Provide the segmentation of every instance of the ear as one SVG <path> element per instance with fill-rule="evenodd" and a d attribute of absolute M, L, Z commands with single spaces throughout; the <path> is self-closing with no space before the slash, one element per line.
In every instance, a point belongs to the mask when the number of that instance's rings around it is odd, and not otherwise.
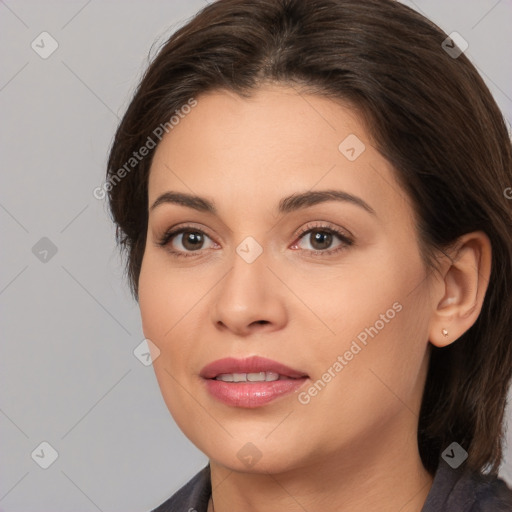
<path fill-rule="evenodd" d="M 429 328 L 429 339 L 432 344 L 438 347 L 443 347 L 452 343 L 465 333 L 475 322 L 479 316 L 487 289 L 491 270 L 492 252 L 490 240 L 484 232 L 478 231 L 461 236 L 444 257 L 441 264 L 441 277 L 434 285 L 434 307 Z"/>

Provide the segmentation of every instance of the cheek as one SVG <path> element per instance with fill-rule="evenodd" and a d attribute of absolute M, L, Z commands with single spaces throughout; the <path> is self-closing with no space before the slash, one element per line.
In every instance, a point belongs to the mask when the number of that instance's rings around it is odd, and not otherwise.
<path fill-rule="evenodd" d="M 373 318 L 352 338 L 361 349 L 351 362 L 346 377 L 344 393 L 348 395 L 355 410 L 360 408 L 367 417 L 374 414 L 392 417 L 403 412 L 419 410 L 428 358 L 428 316 L 422 295 L 398 293 L 381 302 L 381 309 L 374 312 Z M 390 309 L 391 300 L 396 299 L 394 303 Z M 349 353 L 355 350 L 349 348 Z"/>
<path fill-rule="evenodd" d="M 348 273 L 324 283 L 309 295 L 310 304 L 333 332 L 317 342 L 319 350 L 315 354 L 315 379 L 329 380 L 328 369 L 337 376 L 317 394 L 325 396 L 325 400 L 314 398 L 318 406 L 336 403 L 345 403 L 333 409 L 365 416 L 368 411 L 382 412 L 392 406 L 404 407 L 396 396 L 400 397 L 412 408 L 421 393 L 421 386 L 424 376 L 424 366 L 428 344 L 429 306 L 425 269 L 418 255 L 391 254 L 391 250 L 386 257 L 380 254 L 373 265 L 364 265 L 365 271 Z"/>
<path fill-rule="evenodd" d="M 168 373 L 182 381 L 187 372 L 196 371 L 194 359 L 197 355 L 197 348 L 202 340 L 201 332 L 208 321 L 209 310 L 206 305 L 208 299 L 207 295 L 212 286 L 211 280 L 196 271 L 184 268 L 171 267 L 166 256 L 158 251 L 147 251 L 143 259 L 139 282 L 139 305 L 144 336 L 158 347 L 160 354 L 153 365 L 161 386 L 165 382 L 165 389 L 180 387 Z"/>
<path fill-rule="evenodd" d="M 426 272 L 418 253 L 411 250 L 409 255 L 405 250 L 397 250 L 391 243 L 377 251 L 361 251 L 348 256 L 344 264 L 333 268 L 323 267 L 313 268 L 306 272 L 297 272 L 293 269 L 280 269 L 284 281 L 293 283 L 293 292 L 304 301 L 298 306 L 304 310 L 304 318 L 295 317 L 295 321 L 301 324 L 301 329 L 309 325 L 311 333 L 316 333 L 319 342 L 326 343 L 339 350 L 349 349 L 347 345 L 359 335 L 362 342 L 373 339 L 368 330 L 379 338 L 385 337 L 390 325 L 400 325 L 409 314 L 398 311 L 404 308 L 408 311 L 416 308 L 420 313 L 426 310 L 426 303 L 418 304 L 415 289 L 425 280 Z M 396 332 L 396 344 L 405 337 L 405 333 Z M 290 296 L 290 303 L 294 303 L 294 297 Z M 413 323 L 416 312 L 411 314 Z"/>
<path fill-rule="evenodd" d="M 172 314 L 173 309 L 169 308 L 171 300 L 170 295 L 161 284 L 161 280 L 156 279 L 155 268 L 148 271 L 142 270 L 139 282 L 139 305 L 142 323 L 142 327 L 145 337 L 149 339 L 158 346 L 160 350 L 165 350 L 164 346 L 165 334 L 172 326 L 173 319 Z"/>
<path fill-rule="evenodd" d="M 380 432 L 388 425 L 403 421 L 412 423 L 419 408 L 425 378 L 427 343 L 420 340 L 420 332 L 427 324 L 414 301 L 401 299 L 401 308 L 388 323 L 370 314 L 364 320 L 359 315 L 359 322 L 351 321 L 353 327 L 352 332 L 339 335 L 330 343 L 330 348 L 323 344 L 323 353 L 314 352 L 317 359 L 316 370 L 310 387 L 302 397 L 298 409 L 298 413 L 307 414 L 309 425 L 302 424 L 300 435 L 309 435 L 313 438 L 317 437 L 317 430 L 323 432 L 322 439 L 332 439 L 332 445 L 344 445 L 348 442 L 375 437 L 375 432 Z M 375 308 L 375 313 L 387 313 L 388 300 L 383 300 L 380 307 Z"/>
<path fill-rule="evenodd" d="M 192 342 L 192 337 L 183 336 L 183 330 L 187 325 L 187 312 L 191 309 L 193 301 L 197 302 L 196 294 L 184 287 L 184 278 L 179 276 L 179 272 L 169 272 L 167 265 L 163 265 L 158 256 L 145 253 L 139 279 L 139 304 L 144 336 L 158 347 L 159 353 L 157 358 L 153 362 L 153 368 L 164 400 L 172 416 L 180 428 L 186 431 L 188 427 L 187 418 L 192 416 L 195 412 L 180 385 L 184 380 L 181 374 L 190 366 L 188 361 L 191 351 L 189 344 Z"/>
<path fill-rule="evenodd" d="M 199 286 L 200 280 L 195 279 L 186 269 L 170 269 L 169 265 L 164 256 L 153 251 L 147 251 L 143 260 L 139 280 L 139 305 L 144 335 L 156 343 L 160 349 L 164 350 L 172 336 L 176 326 L 190 313 L 204 294 L 204 286 Z"/>

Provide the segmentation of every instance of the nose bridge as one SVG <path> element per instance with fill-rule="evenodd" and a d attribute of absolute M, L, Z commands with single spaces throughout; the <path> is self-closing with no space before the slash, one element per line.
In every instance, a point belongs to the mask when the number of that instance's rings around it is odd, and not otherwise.
<path fill-rule="evenodd" d="M 282 325 L 286 318 L 285 307 L 273 275 L 267 267 L 269 254 L 253 237 L 246 237 L 236 248 L 233 256 L 231 269 L 220 284 L 216 298 L 213 321 L 218 325 L 222 324 L 227 327 L 239 333 L 247 331 L 253 324 L 273 324 L 274 327 Z"/>
<path fill-rule="evenodd" d="M 268 255 L 264 251 L 262 246 L 252 237 L 247 237 L 237 246 L 233 255 L 231 269 L 223 283 L 220 300 L 227 299 L 226 302 L 240 301 L 239 308 L 247 308 L 255 305 L 257 300 L 267 295 L 268 277 L 269 271 L 267 267 L 268 261 Z"/>

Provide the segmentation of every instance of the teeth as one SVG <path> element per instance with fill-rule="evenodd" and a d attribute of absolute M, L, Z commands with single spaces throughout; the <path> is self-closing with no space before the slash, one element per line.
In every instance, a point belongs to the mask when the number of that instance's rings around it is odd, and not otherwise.
<path fill-rule="evenodd" d="M 281 378 L 283 379 L 287 377 L 282 377 L 278 374 L 273 372 L 259 372 L 257 373 L 245 373 L 223 374 L 218 375 L 215 379 L 220 380 L 226 382 L 268 382 L 275 381 Z"/>
<path fill-rule="evenodd" d="M 251 382 L 270 381 L 274 381 L 279 379 L 279 374 L 271 372 L 261 372 L 257 373 L 250 373 L 246 375 L 247 381 Z"/>

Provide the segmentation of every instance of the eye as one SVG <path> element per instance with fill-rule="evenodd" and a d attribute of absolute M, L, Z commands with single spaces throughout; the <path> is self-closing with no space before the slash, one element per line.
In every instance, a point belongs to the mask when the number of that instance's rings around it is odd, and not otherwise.
<path fill-rule="evenodd" d="M 330 225 L 315 225 L 308 224 L 300 232 L 296 241 L 290 248 L 295 250 L 300 249 L 314 255 L 324 256 L 334 254 L 354 244 L 354 242 L 351 236 L 340 230 Z M 183 257 L 199 256 L 203 250 L 220 248 L 220 246 L 209 237 L 204 231 L 193 226 L 183 226 L 176 229 L 165 232 L 157 242 L 157 245 L 163 247 L 174 256 Z"/>
<path fill-rule="evenodd" d="M 166 232 L 158 242 L 157 242 L 159 246 L 166 247 L 169 252 L 177 256 L 194 256 L 194 254 L 187 254 L 201 251 L 202 250 L 210 248 L 215 248 L 216 246 L 212 239 L 201 230 L 193 227 L 182 227 L 175 230 Z"/>
<path fill-rule="evenodd" d="M 298 241 L 293 244 L 292 249 L 300 249 L 305 250 L 313 254 L 318 255 L 332 254 L 344 249 L 353 244 L 353 239 L 343 232 L 333 227 L 324 225 L 316 226 L 307 225 L 300 233 Z"/>

